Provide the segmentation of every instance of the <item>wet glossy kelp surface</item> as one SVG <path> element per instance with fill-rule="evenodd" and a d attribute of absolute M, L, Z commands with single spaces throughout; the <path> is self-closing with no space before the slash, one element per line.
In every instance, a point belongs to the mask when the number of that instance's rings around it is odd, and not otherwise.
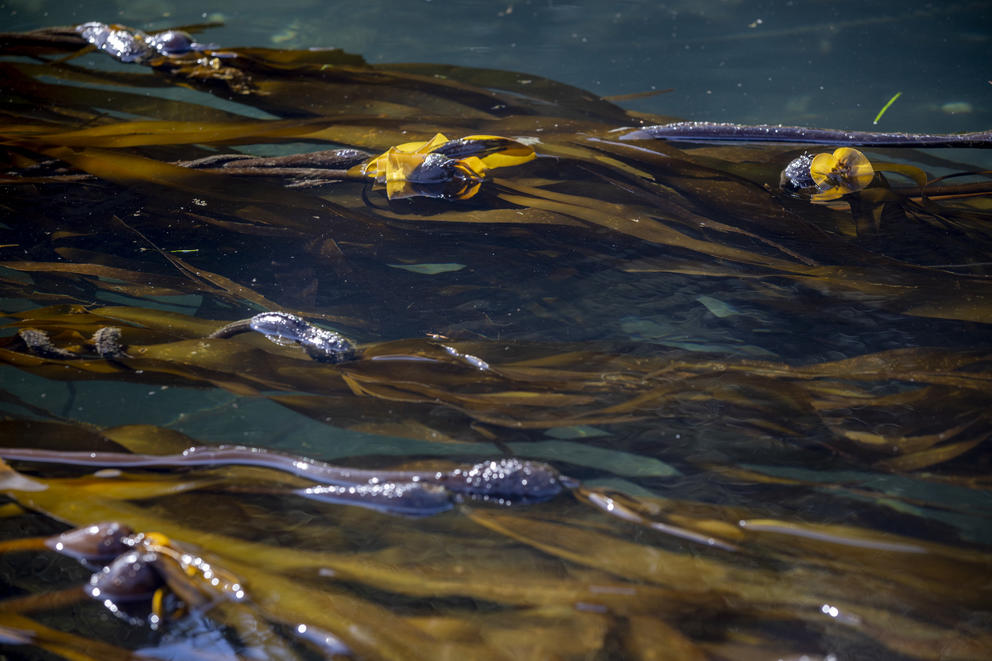
<path fill-rule="evenodd" d="M 129 65 L 87 47 L 81 30 L 4 35 L 0 263 L 4 315 L 0 532 L 0 640 L 4 653 L 42 658 L 384 658 L 740 659 L 805 658 L 984 659 L 990 655 L 989 454 L 992 402 L 990 186 L 976 151 L 862 148 L 871 173 L 840 144 L 670 141 L 635 130 L 667 119 L 635 115 L 590 93 L 526 74 L 421 64 L 372 65 L 343 52 L 234 49 L 152 38 Z M 807 151 L 811 157 L 813 190 L 783 190 L 780 173 Z"/>

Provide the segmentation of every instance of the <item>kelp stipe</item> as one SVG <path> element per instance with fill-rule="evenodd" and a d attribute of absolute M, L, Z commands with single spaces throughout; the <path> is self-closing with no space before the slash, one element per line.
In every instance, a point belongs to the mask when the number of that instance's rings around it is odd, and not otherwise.
<path fill-rule="evenodd" d="M 679 122 L 645 127 L 627 132 L 620 136 L 620 140 L 664 139 L 673 141 L 781 143 L 844 145 L 854 147 L 904 147 L 927 148 L 958 147 L 992 148 L 992 130 L 957 134 L 927 134 L 850 131 L 775 125 L 747 125 L 698 121 L 694 122 Z"/>

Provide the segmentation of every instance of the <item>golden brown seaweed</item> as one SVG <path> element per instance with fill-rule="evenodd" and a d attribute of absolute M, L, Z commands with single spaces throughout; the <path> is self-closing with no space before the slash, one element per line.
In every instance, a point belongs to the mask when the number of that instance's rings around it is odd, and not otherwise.
<path fill-rule="evenodd" d="M 19 653 L 33 647 L 66 659 L 124 658 L 175 634 L 187 658 L 207 658 L 182 632 L 193 626 L 227 641 L 224 654 L 273 658 L 830 658 L 986 659 L 989 655 L 989 438 L 992 433 L 992 186 L 983 167 L 910 149 L 864 147 L 871 174 L 831 143 L 811 180 L 831 187 L 812 199 L 780 187 L 782 171 L 804 156 L 801 143 L 694 146 L 630 130 L 669 120 L 632 113 L 583 90 L 528 74 L 427 64 L 372 65 L 343 51 L 217 48 L 177 37 L 180 50 L 123 25 L 0 35 L 0 209 L 0 290 L 2 294 L 0 433 L 12 464 L 0 464 L 1 646 Z M 288 450 L 280 465 L 333 466 L 363 480 L 321 486 L 305 470 L 273 471 L 268 449 L 243 466 L 248 447 L 201 466 L 190 448 L 216 444 L 184 426 L 257 408 L 289 424 L 285 432 L 263 425 L 259 445 Z M 149 404 L 157 392 L 195 393 L 203 405 L 166 422 L 93 423 L 79 399 L 104 387 Z M 398 162 L 391 192 L 386 154 L 408 153 L 410 142 L 469 168 L 454 194 L 407 196 L 413 165 Z M 567 475 L 550 498 L 471 497 L 481 484 L 499 484 L 516 464 Z M 120 30 L 140 47 L 129 72 L 97 66 L 103 29 Z M 92 589 L 108 589 L 114 609 L 127 602 L 128 622 L 110 617 Z M 372 483 L 395 486 L 392 510 Z M 233 102 L 221 110 L 204 101 L 204 92 Z M 163 88 L 187 90 L 173 99 L 155 96 Z M 136 625 L 145 642 L 119 634 Z"/>

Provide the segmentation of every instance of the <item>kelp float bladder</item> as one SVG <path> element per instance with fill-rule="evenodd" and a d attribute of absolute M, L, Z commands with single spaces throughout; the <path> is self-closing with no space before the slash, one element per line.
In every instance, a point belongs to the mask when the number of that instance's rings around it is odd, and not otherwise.
<path fill-rule="evenodd" d="M 781 177 L 781 186 L 787 190 L 810 193 L 812 200 L 817 202 L 833 200 L 848 194 L 862 190 L 871 183 L 875 175 L 875 169 L 865 155 L 858 150 L 848 147 L 841 147 L 830 153 L 825 152 L 814 155 L 805 154 L 793 160 L 783 171 Z"/>
<path fill-rule="evenodd" d="M 488 170 L 496 168 L 523 164 L 535 158 L 534 149 L 522 143 L 505 137 L 482 135 L 472 135 L 451 141 L 439 132 L 430 141 L 405 143 L 391 148 L 382 154 L 352 168 L 348 174 L 370 178 L 377 184 L 384 185 L 389 199 L 399 199 L 417 196 L 451 199 L 468 199 L 477 194 Z"/>

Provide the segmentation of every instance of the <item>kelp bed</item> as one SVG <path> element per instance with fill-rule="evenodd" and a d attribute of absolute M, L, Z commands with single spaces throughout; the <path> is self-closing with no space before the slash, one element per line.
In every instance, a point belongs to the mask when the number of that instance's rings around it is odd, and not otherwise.
<path fill-rule="evenodd" d="M 636 128 L 665 123 L 568 86 L 525 74 L 425 64 L 372 65 L 342 51 L 224 48 L 122 29 L 115 47 L 105 26 L 2 35 L 0 286 L 4 303 L 0 536 L 0 650 L 33 658 L 692 659 L 986 659 L 992 657 L 989 440 L 992 421 L 992 185 L 976 150 L 947 152 L 892 146 L 864 148 L 871 172 L 835 151 L 812 192 L 782 189 L 779 173 L 805 153 L 834 151 L 796 141 L 673 142 Z M 170 424 L 93 424 L 72 402 L 99 382 L 115 382 L 124 408 L 153 407 L 162 388 L 197 389 L 327 428 L 322 444 L 272 437 L 281 454 L 242 445 L 235 421 L 222 448 L 182 433 L 184 419 L 231 413 L 181 410 Z M 343 429 L 396 443 L 400 454 L 336 449 Z M 41 398 L 25 387 L 24 372 L 45 384 Z M 69 389 L 59 411 L 45 399 Z"/>

